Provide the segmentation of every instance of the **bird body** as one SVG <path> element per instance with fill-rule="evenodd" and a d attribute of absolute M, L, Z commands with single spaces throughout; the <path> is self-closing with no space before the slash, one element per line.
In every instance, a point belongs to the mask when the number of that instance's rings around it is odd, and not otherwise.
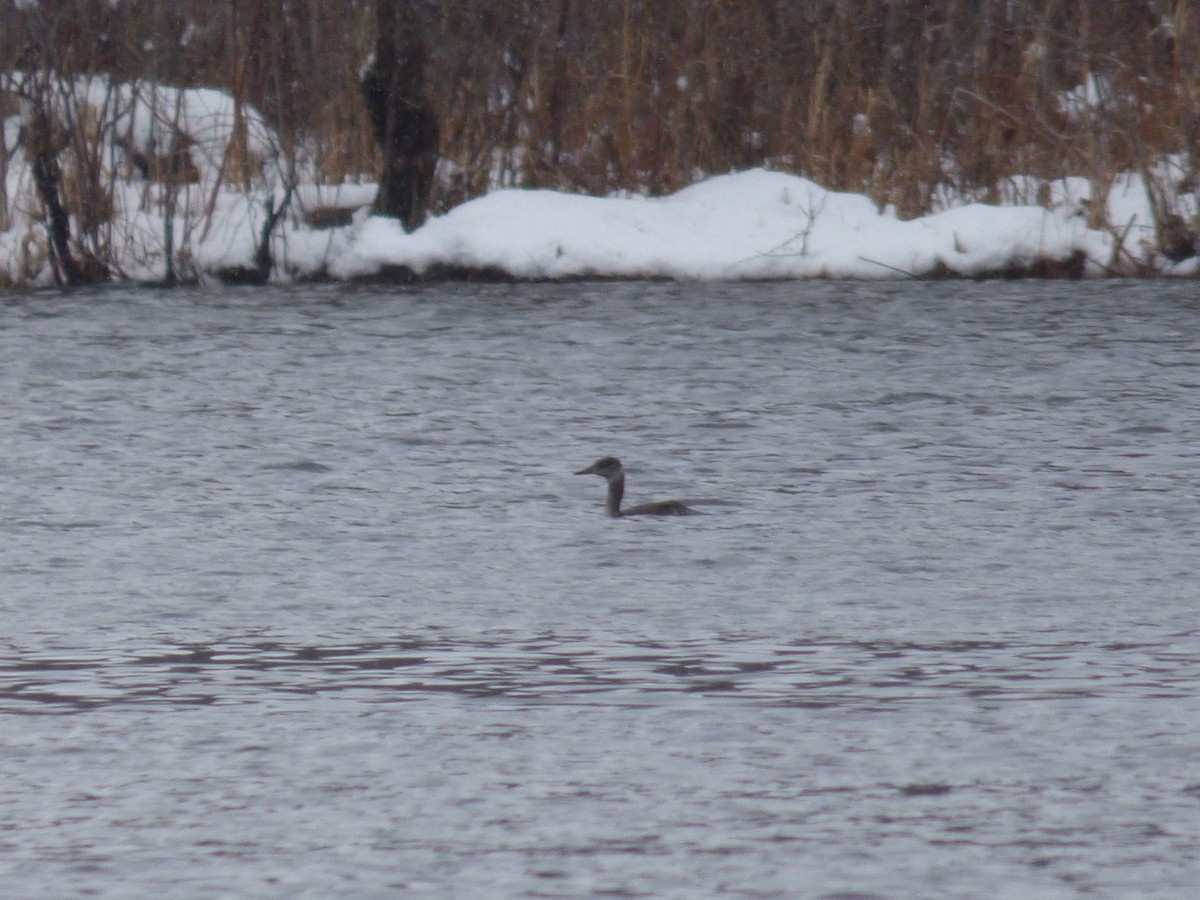
<path fill-rule="evenodd" d="M 605 507 L 606 514 L 611 517 L 625 517 L 639 515 L 673 516 L 698 514 L 679 500 L 658 501 L 642 504 L 623 510 L 620 506 L 624 491 L 625 473 L 620 460 L 614 457 L 605 457 L 598 460 L 590 466 L 574 474 L 595 474 L 607 480 L 608 490 Z"/>

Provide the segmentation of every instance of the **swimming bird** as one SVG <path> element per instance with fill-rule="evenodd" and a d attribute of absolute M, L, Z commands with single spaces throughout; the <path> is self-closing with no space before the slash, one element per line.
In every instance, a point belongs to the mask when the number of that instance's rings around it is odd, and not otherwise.
<path fill-rule="evenodd" d="M 605 511 L 609 517 L 624 517 L 638 515 L 691 515 L 699 513 L 677 500 L 659 501 L 638 505 L 625 510 L 620 508 L 624 490 L 625 476 L 624 470 L 619 459 L 610 456 L 599 459 L 590 466 L 575 473 L 579 475 L 594 474 L 606 479 L 608 488 Z"/>

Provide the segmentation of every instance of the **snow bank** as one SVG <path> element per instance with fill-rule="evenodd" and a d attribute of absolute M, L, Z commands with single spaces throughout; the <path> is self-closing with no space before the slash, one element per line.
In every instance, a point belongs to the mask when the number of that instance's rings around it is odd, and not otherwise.
<path fill-rule="evenodd" d="M 1116 233 L 1088 228 L 1082 212 L 1090 186 L 1080 178 L 1042 185 L 1033 179 L 1011 179 L 1005 207 L 971 203 L 906 222 L 860 195 L 832 192 L 803 177 L 760 169 L 713 177 L 661 199 L 636 196 L 600 198 L 541 190 L 506 189 L 469 201 L 406 235 L 395 221 L 366 215 L 375 185 L 321 185 L 302 179 L 272 237 L 273 278 L 359 279 L 483 272 L 521 279 L 596 277 L 714 280 L 979 275 L 1067 264 L 1062 270 L 1100 274 L 1115 256 Z M 95 78 L 75 85 L 77 93 L 104 121 L 98 121 L 112 210 L 100 248 L 120 278 L 155 281 L 164 275 L 168 228 L 178 271 L 204 278 L 252 271 L 268 208 L 279 205 L 285 193 L 279 141 L 259 114 L 217 91 L 117 85 Z M 0 206 L 0 283 L 48 283 L 52 277 L 40 207 L 19 141 L 19 115 L 0 122 L 9 160 Z M 1195 258 L 1172 267 L 1155 256 L 1153 222 L 1141 175 L 1117 178 L 1106 200 L 1128 259 L 1152 262 L 1160 271 L 1195 273 Z M 130 164 L 136 153 L 148 158 L 172 146 L 188 154 L 189 180 L 163 183 L 160 173 Z M 235 144 L 254 168 L 251 180 L 230 178 L 229 155 Z M 339 227 L 318 228 L 306 213 L 322 206 L 342 209 Z M 1052 209 L 1016 203 L 1041 191 L 1051 197 Z"/>
<path fill-rule="evenodd" d="M 760 169 L 710 179 L 665 198 L 596 198 L 533 190 L 501 190 L 467 203 L 405 235 L 396 222 L 372 218 L 348 229 L 324 262 L 334 278 L 362 278 L 398 267 L 420 275 L 436 269 L 495 271 L 527 279 L 598 277 L 695 279 L 871 278 L 950 273 L 968 276 L 1030 265 L 1039 260 L 1065 261 L 1080 253 L 1102 260 L 1110 251 L 1108 235 L 1088 229 L 1083 219 L 1067 210 L 1048 211 L 1039 207 L 996 207 L 976 204 L 907 222 L 880 210 L 864 196 L 831 192 L 802 177 Z"/>

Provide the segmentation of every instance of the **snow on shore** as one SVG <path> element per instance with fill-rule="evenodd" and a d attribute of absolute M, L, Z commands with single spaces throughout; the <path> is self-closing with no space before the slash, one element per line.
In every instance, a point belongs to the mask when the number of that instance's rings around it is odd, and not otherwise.
<path fill-rule="evenodd" d="M 711 178 L 665 198 L 595 198 L 544 191 L 506 189 L 466 203 L 407 236 L 393 220 L 369 218 L 338 237 L 327 259 L 327 271 L 335 278 L 367 277 L 389 267 L 403 267 L 420 274 L 436 268 L 496 271 L 520 278 L 614 277 L 719 280 L 801 278 L 888 278 L 944 272 L 967 276 L 1031 265 L 1039 260 L 1066 261 L 1078 253 L 1103 261 L 1111 251 L 1109 236 L 1087 228 L 1084 220 L 1069 209 L 970 205 L 906 222 L 878 209 L 865 196 L 830 192 L 804 178 L 777 172 L 754 170 Z"/>
<path fill-rule="evenodd" d="M 944 211 L 906 222 L 861 195 L 832 192 L 803 177 L 760 169 L 712 177 L 664 198 L 629 196 L 601 198 L 533 189 L 500 189 L 433 218 L 409 235 L 395 221 L 367 215 L 375 186 L 299 184 L 290 214 L 281 219 L 272 239 L 273 279 L 321 278 L 354 279 L 484 274 L 525 279 L 592 277 L 718 280 L 813 278 L 881 278 L 1021 272 L 1062 262 L 1072 273 L 1102 274 L 1114 257 L 1115 234 L 1089 228 L 1082 211 L 1088 188 L 1081 178 L 1051 184 L 1054 207 L 943 202 Z M 104 251 L 121 279 L 152 282 L 164 275 L 164 231 L 171 227 L 178 263 L 199 278 L 225 277 L 252 269 L 268 206 L 280 202 L 285 166 L 272 156 L 280 143 L 252 109 L 241 114 L 250 124 L 251 154 L 262 162 L 252 186 L 238 190 L 228 185 L 222 158 L 237 125 L 231 101 L 214 91 L 122 94 L 105 159 L 113 216 L 103 231 Z M 38 199 L 19 142 L 19 116 L 0 122 L 8 156 L 0 213 L 0 284 L 48 284 L 53 278 Z M 1108 198 L 1110 220 L 1122 226 L 1125 257 L 1178 275 L 1197 272 L 1196 259 L 1172 266 L 1154 255 L 1153 218 L 1140 175 L 1118 178 Z M 170 142 L 170 128 L 179 128 L 195 182 L 168 191 L 128 163 L 133 149 L 145 154 Z M 303 212 L 330 206 L 354 212 L 352 222 L 331 228 L 312 227 Z M 175 216 L 164 218 L 161 204 L 174 198 Z M 162 109 L 174 112 L 164 125 Z M 90 81 L 84 94 L 99 91 Z"/>

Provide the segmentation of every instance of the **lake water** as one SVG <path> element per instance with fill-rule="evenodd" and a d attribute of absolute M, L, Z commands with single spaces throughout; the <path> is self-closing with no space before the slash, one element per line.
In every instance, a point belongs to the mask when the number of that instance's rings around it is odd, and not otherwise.
<path fill-rule="evenodd" d="M 1195 283 L 1097 282 L 465 285 L 15 294 L 0 299 L 0 540 L 0 892 L 6 897 L 547 897 L 1106 898 L 1191 896 L 1200 877 L 1200 303 Z M 625 460 L 628 502 L 673 497 L 699 502 L 705 516 L 611 520 L 602 515 L 603 481 L 571 474 L 607 453 Z"/>

